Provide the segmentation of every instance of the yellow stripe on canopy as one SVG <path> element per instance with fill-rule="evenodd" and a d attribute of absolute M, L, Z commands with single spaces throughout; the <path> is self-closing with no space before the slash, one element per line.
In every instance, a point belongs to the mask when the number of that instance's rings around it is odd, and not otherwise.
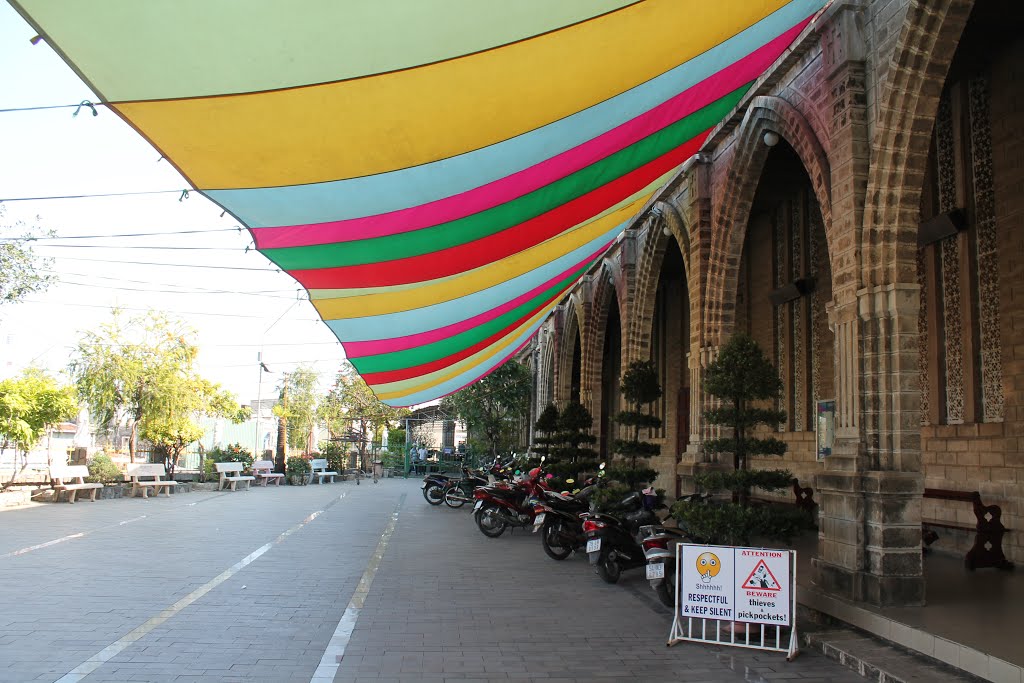
<path fill-rule="evenodd" d="M 279 91 L 181 100 L 118 103 L 114 106 L 161 150 L 172 150 L 175 163 L 199 189 L 245 188 L 304 184 L 376 174 L 451 157 L 533 130 L 626 91 L 704 52 L 785 4 L 785 0 L 721 0 L 707 3 L 649 0 L 556 32 L 473 55 L 424 67 L 348 81 Z"/>
<path fill-rule="evenodd" d="M 324 320 L 359 318 L 411 310 L 459 298 L 488 288 L 517 277 L 582 246 L 611 230 L 614 226 L 627 220 L 639 210 L 654 191 L 648 189 L 643 196 L 604 216 L 505 259 L 466 272 L 455 278 L 438 283 L 425 283 L 419 289 L 344 298 L 312 300 L 313 304 Z"/>

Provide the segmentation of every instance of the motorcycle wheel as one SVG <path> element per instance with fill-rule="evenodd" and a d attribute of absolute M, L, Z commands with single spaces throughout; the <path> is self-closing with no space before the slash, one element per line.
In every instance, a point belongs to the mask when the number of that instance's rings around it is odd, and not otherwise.
<path fill-rule="evenodd" d="M 490 538 L 496 538 L 502 535 L 507 527 L 507 523 L 498 516 L 496 506 L 490 505 L 482 508 L 475 513 L 475 521 L 481 533 Z"/>
<path fill-rule="evenodd" d="M 660 602 L 667 607 L 674 608 L 675 604 L 675 594 L 674 577 L 667 571 L 665 579 L 657 586 L 655 590 Z"/>
<path fill-rule="evenodd" d="M 573 549 L 571 545 L 562 545 L 565 541 L 560 538 L 562 527 L 562 521 L 557 522 L 547 523 L 546 522 L 542 530 L 542 545 L 545 552 L 548 556 L 554 560 L 559 561 L 565 560 L 572 553 Z"/>
<path fill-rule="evenodd" d="M 444 500 L 444 493 L 442 487 L 436 484 L 429 484 L 423 491 L 423 496 L 428 503 L 432 505 L 440 505 Z"/>
<path fill-rule="evenodd" d="M 621 568 L 618 563 L 611 555 L 610 551 L 604 551 L 595 566 L 597 573 L 606 583 L 613 584 L 617 583 L 621 575 Z"/>
<path fill-rule="evenodd" d="M 461 496 L 462 492 L 459 488 L 453 486 L 444 490 L 444 503 L 451 508 L 461 508 L 466 502 L 454 496 Z"/>

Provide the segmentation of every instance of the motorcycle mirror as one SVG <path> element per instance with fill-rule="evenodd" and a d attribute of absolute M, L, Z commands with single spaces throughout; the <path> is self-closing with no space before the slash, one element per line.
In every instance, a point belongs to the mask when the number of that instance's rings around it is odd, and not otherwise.
<path fill-rule="evenodd" d="M 599 469 L 603 471 L 605 468 L 606 464 L 603 462 L 599 464 Z"/>
<path fill-rule="evenodd" d="M 540 463 L 544 463 L 546 459 L 546 456 L 541 456 L 540 461 Z"/>
<path fill-rule="evenodd" d="M 570 484 L 576 483 L 575 482 L 575 480 L 570 478 L 565 480 L 565 483 Z"/>

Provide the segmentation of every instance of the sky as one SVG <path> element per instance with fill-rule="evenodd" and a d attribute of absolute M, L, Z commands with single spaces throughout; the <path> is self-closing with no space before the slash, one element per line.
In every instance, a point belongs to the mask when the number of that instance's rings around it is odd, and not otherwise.
<path fill-rule="evenodd" d="M 96 117 L 85 106 L 73 117 L 74 107 L 26 111 L 0 111 L 0 237 L 12 236 L 7 227 L 22 222 L 56 234 L 60 239 L 37 243 L 37 253 L 53 260 L 50 269 L 60 279 L 44 293 L 31 294 L 24 303 L 0 305 L 0 378 L 16 374 L 30 364 L 61 373 L 82 332 L 110 319 L 112 306 L 140 314 L 149 309 L 169 313 L 189 323 L 197 332 L 200 374 L 233 392 L 242 403 L 272 396 L 282 374 L 304 364 L 319 372 L 326 392 L 344 356 L 343 349 L 320 318 L 297 283 L 253 249 L 250 236 L 233 218 L 196 192 L 181 197 L 188 184 L 150 145 L 113 113 L 100 106 Z M 5 2 L 0 2 L 0 110 L 75 104 L 98 99 L 45 42 L 30 43 L 36 32 Z M 150 192 L 128 196 L 11 201 L 22 198 Z M 259 353 L 272 373 L 260 375 L 257 359 Z"/>

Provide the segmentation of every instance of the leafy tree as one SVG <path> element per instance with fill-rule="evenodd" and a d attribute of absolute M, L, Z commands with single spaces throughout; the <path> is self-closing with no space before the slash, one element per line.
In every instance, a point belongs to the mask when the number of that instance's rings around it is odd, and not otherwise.
<path fill-rule="evenodd" d="M 784 470 L 749 471 L 749 459 L 758 455 L 784 455 L 787 444 L 773 436 L 756 434 L 757 427 L 777 425 L 786 419 L 786 412 L 763 405 L 781 395 L 783 385 L 777 371 L 754 340 L 745 334 L 735 334 L 722 348 L 718 357 L 707 369 L 704 379 L 704 391 L 720 400 L 720 406 L 704 412 L 707 423 L 723 426 L 726 436 L 704 441 L 704 451 L 710 454 L 732 454 L 734 470 L 708 473 L 694 478 L 701 491 L 730 491 L 732 502 L 712 505 L 680 502 L 673 507 L 673 515 L 695 535 L 709 542 L 748 543 L 754 534 L 780 539 L 790 536 L 808 521 L 803 512 L 771 506 L 750 507 L 750 489 L 778 490 L 792 484 L 792 474 Z"/>
<path fill-rule="evenodd" d="M 441 407 L 444 412 L 455 415 L 466 423 L 469 432 L 479 434 L 493 458 L 501 452 L 513 450 L 518 446 L 520 428 L 524 419 L 528 416 L 532 384 L 529 371 L 518 362 L 507 362 L 482 379 L 442 399 Z"/>
<path fill-rule="evenodd" d="M 77 411 L 77 403 L 72 386 L 60 386 L 57 381 L 40 369 L 28 368 L 18 377 L 0 381 L 0 443 L 5 450 L 13 444 L 16 449 L 26 453 L 35 445 L 51 426 L 74 417 Z"/>
<path fill-rule="evenodd" d="M 20 302 L 31 293 L 45 290 L 54 280 L 53 275 L 45 272 L 52 264 L 52 259 L 38 257 L 32 247 L 32 241 L 40 236 L 42 231 L 21 221 L 8 224 L 5 207 L 0 206 L 0 305 Z"/>
<path fill-rule="evenodd" d="M 351 441 L 359 452 L 360 464 L 365 463 L 366 446 L 382 440 L 384 429 L 396 424 L 400 419 L 409 414 L 408 410 L 393 407 L 381 402 L 349 363 L 345 363 L 338 371 L 334 385 L 320 404 L 318 416 L 326 424 L 330 437 Z"/>
<path fill-rule="evenodd" d="M 162 451 L 172 475 L 178 457 L 188 445 L 203 434 L 194 421 L 202 415 L 218 415 L 242 422 L 247 416 L 231 395 L 200 376 L 194 367 L 199 347 L 194 343 L 195 331 L 179 320 L 154 312 L 125 319 L 116 308 L 110 321 L 84 333 L 72 354 L 69 371 L 74 380 L 79 396 L 99 423 L 110 428 L 125 420 L 130 428 L 129 449 L 130 459 L 134 462 L 140 434 Z"/>
<path fill-rule="evenodd" d="M 312 452 L 312 434 L 317 424 L 318 392 L 319 375 L 310 367 L 300 366 L 293 371 L 284 375 L 281 402 L 273 408 L 274 414 L 285 419 L 286 425 L 287 443 L 289 447 Z"/>
<path fill-rule="evenodd" d="M 630 409 L 618 413 L 616 420 L 618 424 L 626 428 L 629 438 L 614 440 L 612 451 L 619 456 L 618 460 L 609 470 L 609 477 L 623 483 L 631 491 L 636 490 L 642 484 L 652 482 L 658 472 L 646 465 L 647 459 L 660 453 L 660 446 L 640 439 L 641 429 L 651 430 L 661 426 L 661 419 L 652 414 L 652 404 L 663 395 L 657 372 L 652 361 L 634 361 L 628 367 L 621 380 L 621 391 Z"/>

